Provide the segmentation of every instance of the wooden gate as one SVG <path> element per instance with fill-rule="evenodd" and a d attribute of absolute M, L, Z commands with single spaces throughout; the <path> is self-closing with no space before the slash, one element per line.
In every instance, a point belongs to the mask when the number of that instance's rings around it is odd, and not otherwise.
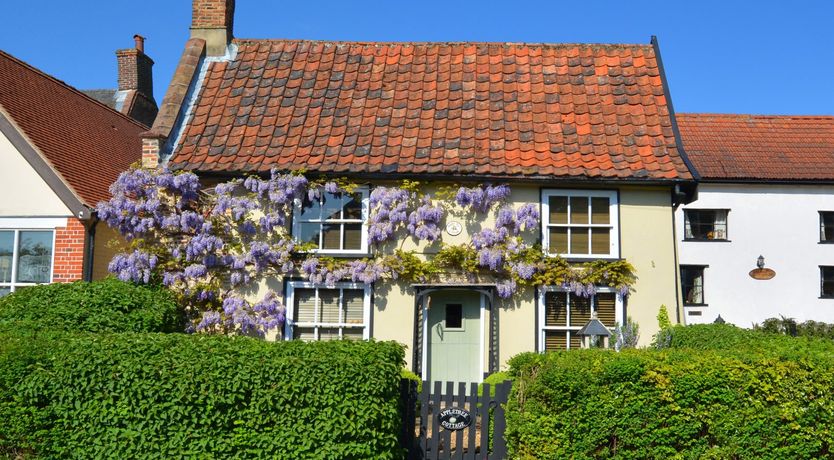
<path fill-rule="evenodd" d="M 454 382 L 433 382 L 433 386 L 428 382 L 422 382 L 422 391 L 418 395 L 416 382 L 403 379 L 402 384 L 404 425 L 401 438 L 403 447 L 407 450 L 409 459 L 504 459 L 507 455 L 504 433 L 506 426 L 503 405 L 507 402 L 512 382 L 506 381 L 496 385 L 483 384 L 482 395 L 478 396 L 478 383 L 459 383 L 456 388 Z M 443 427 L 444 423 L 453 428 L 449 429 Z"/>

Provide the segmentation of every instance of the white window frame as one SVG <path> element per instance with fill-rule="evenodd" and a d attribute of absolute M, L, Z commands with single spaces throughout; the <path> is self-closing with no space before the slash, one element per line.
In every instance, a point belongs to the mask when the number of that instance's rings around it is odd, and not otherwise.
<path fill-rule="evenodd" d="M 361 224 L 361 245 L 360 249 L 345 250 L 346 249 L 322 249 L 323 239 L 323 232 L 319 231 L 319 238 L 318 247 L 308 252 L 326 255 L 364 255 L 369 253 L 368 242 L 369 198 L 369 187 L 364 186 L 354 188 L 353 193 L 362 193 L 361 206 L 361 221 L 357 219 L 338 219 L 318 220 L 320 225 L 329 224 L 340 225 L 341 230 L 340 234 L 344 233 L 344 224 Z M 292 225 L 292 233 L 293 237 L 300 241 L 299 237 L 301 230 L 301 224 L 300 217 L 303 205 L 302 200 L 296 199 L 294 209 Z M 317 222 L 313 220 L 303 222 Z"/>
<path fill-rule="evenodd" d="M 541 353 L 545 351 L 545 331 L 566 331 L 572 333 L 579 331 L 584 326 L 570 326 L 570 314 L 571 308 L 569 303 L 568 305 L 565 321 L 566 326 L 545 326 L 545 297 L 548 292 L 564 292 L 568 293 L 568 302 L 570 302 L 570 290 L 557 286 L 544 286 L 539 288 L 538 311 L 537 310 L 538 326 L 538 349 Z M 624 324 L 624 311 L 623 298 L 617 293 L 616 289 L 609 287 L 597 287 L 597 293 L 615 293 L 615 321 L 621 325 Z M 591 304 L 591 314 L 593 318 L 596 311 L 596 305 L 593 298 Z M 570 335 L 566 339 L 566 349 L 570 350 Z"/>
<path fill-rule="evenodd" d="M 340 322 L 336 323 L 323 323 L 318 321 L 319 303 L 318 290 L 338 290 L 346 289 L 363 290 L 363 339 L 367 341 L 370 337 L 370 318 L 371 290 L 369 285 L 362 283 L 354 283 L 344 282 L 336 283 L 333 287 L 304 281 L 289 281 L 287 285 L 286 301 L 287 311 L 284 332 L 284 340 L 293 340 L 293 330 L 295 326 L 314 328 L 315 341 L 320 340 L 319 333 L 319 328 L 339 328 L 339 337 L 342 338 L 342 328 L 357 328 L 357 324 Z M 294 321 L 295 309 L 295 303 L 294 298 L 296 289 L 315 289 L 317 309 L 314 314 L 314 319 L 312 323 Z M 340 291 L 340 306 L 342 303 L 342 295 Z M 340 308 L 340 318 L 343 313 Z"/>
<path fill-rule="evenodd" d="M 547 189 L 542 191 L 541 199 L 542 213 L 542 244 L 545 254 L 552 257 L 557 256 L 574 259 L 618 259 L 620 252 L 619 243 L 620 237 L 618 195 L 617 190 L 553 189 Z M 569 201 L 571 197 L 585 197 L 589 198 L 602 197 L 609 199 L 609 224 L 594 224 L 590 223 L 584 224 L 550 224 L 549 199 L 554 196 L 567 197 Z M 568 228 L 577 227 L 589 227 L 589 234 L 591 228 L 611 228 L 609 254 L 575 254 L 569 253 L 561 254 L 551 253 L 549 246 L 549 229 L 560 227 Z M 589 200 L 589 220 L 591 215 L 591 200 Z M 568 250 L 570 250 L 570 232 L 568 242 Z"/>
<path fill-rule="evenodd" d="M 55 263 L 56 251 L 55 247 L 56 241 L 56 231 L 54 227 L 41 227 L 17 228 L 9 228 L 0 221 L 0 232 L 13 232 L 13 247 L 11 267 L 11 278 L 10 282 L 6 282 L 0 281 L 0 289 L 9 288 L 9 293 L 15 292 L 16 288 L 21 287 L 33 286 L 41 284 L 51 284 L 54 280 Z M 51 232 L 52 237 L 51 242 L 51 253 L 49 281 L 44 283 L 17 282 L 17 275 L 19 256 L 20 233 L 28 231 L 39 232 Z"/>

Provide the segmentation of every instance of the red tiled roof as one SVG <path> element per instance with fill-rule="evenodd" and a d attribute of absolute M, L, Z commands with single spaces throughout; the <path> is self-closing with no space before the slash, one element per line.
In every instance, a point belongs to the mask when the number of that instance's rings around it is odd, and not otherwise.
<path fill-rule="evenodd" d="M 91 206 L 110 197 L 108 189 L 120 173 L 141 159 L 141 139 L 139 134 L 146 129 L 142 125 L 89 97 L 63 82 L 52 77 L 0 50 L 0 104 L 24 134 L 86 205 Z"/>
<path fill-rule="evenodd" d="M 703 179 L 772 180 L 834 180 L 834 116 L 780 116 L 733 114 L 686 114 L 676 115 L 683 144 L 689 158 Z"/>
<path fill-rule="evenodd" d="M 287 40 L 236 40 L 238 51 L 234 61 L 210 63 L 190 116 L 170 162 L 171 168 L 220 172 L 305 169 L 325 173 L 453 174 L 530 178 L 562 177 L 658 180 L 692 179 L 677 148 L 657 60 L 652 45 L 576 45 L 460 43 L 354 43 Z"/>

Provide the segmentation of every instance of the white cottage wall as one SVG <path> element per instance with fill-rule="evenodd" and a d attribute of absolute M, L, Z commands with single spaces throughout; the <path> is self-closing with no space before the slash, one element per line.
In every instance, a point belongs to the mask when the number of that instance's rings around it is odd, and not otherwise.
<path fill-rule="evenodd" d="M 820 298 L 820 265 L 834 265 L 834 244 L 820 244 L 820 211 L 834 211 L 834 186 L 743 184 L 717 184 L 701 183 L 698 200 L 677 210 L 675 214 L 681 265 L 706 265 L 704 272 L 704 301 L 708 306 L 685 307 L 684 322 L 688 324 L 711 323 L 719 315 L 728 322 L 743 327 L 749 327 L 766 319 L 783 315 L 801 321 L 810 320 L 834 322 L 834 299 Z M 684 209 L 728 209 L 727 226 L 727 241 L 684 241 Z M 764 257 L 766 267 L 775 270 L 776 276 L 770 280 L 756 280 L 748 276 L 760 255 Z"/>

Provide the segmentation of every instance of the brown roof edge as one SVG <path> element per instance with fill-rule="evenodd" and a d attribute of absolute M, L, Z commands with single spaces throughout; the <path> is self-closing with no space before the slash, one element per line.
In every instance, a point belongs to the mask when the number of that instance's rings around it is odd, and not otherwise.
<path fill-rule="evenodd" d="M 198 74 L 201 61 L 206 56 L 206 42 L 202 39 L 189 39 L 186 43 L 185 49 L 180 59 L 171 82 L 162 101 L 161 106 L 154 123 L 151 129 L 140 135 L 144 138 L 168 139 L 184 107 L 184 102 L 190 86 Z"/>
<path fill-rule="evenodd" d="M 674 136 L 676 141 L 678 153 L 692 176 L 692 179 L 697 182 L 700 178 L 700 174 L 695 167 L 686 154 L 676 118 L 670 91 L 660 51 L 659 42 L 656 36 L 652 35 L 650 41 L 654 50 L 663 89 L 665 95 Z"/>

